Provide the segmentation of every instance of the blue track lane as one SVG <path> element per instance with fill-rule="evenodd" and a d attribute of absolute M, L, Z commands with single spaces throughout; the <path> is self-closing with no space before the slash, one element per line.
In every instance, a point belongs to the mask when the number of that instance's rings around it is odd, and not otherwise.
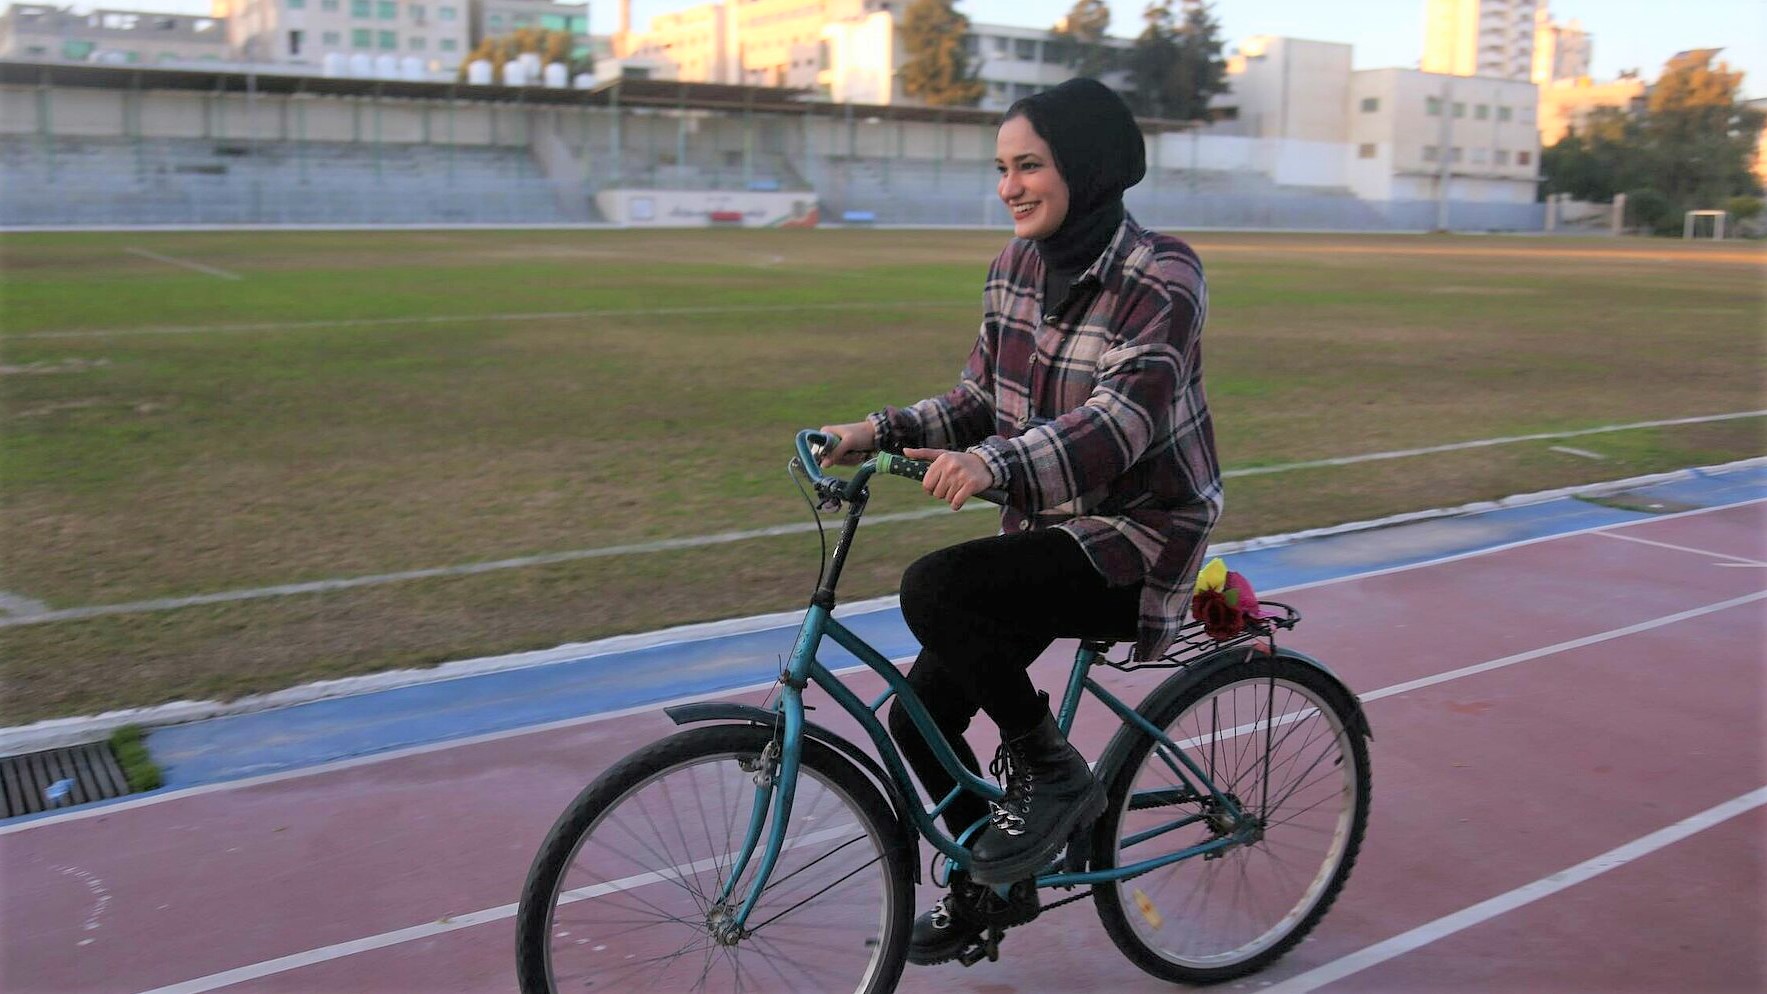
<path fill-rule="evenodd" d="M 148 742 L 172 789 L 299 768 L 335 760 L 607 712 L 766 682 L 776 674 L 780 659 L 791 650 L 795 625 L 748 633 L 669 644 L 298 705 L 279 710 L 212 719 L 153 731 Z M 1231 564 L 1265 593 L 1478 551 L 1517 542 L 1650 517 L 1651 513 L 1615 509 L 1573 497 L 1523 507 L 1507 508 L 1315 539 L 1234 555 Z M 1666 512 L 1767 498 L 1767 468 L 1746 468 L 1633 491 L 1628 500 L 1661 501 Z M 891 659 L 910 656 L 917 648 L 896 609 L 846 617 L 842 620 Z M 857 661 L 829 643 L 822 660 L 835 669 Z"/>

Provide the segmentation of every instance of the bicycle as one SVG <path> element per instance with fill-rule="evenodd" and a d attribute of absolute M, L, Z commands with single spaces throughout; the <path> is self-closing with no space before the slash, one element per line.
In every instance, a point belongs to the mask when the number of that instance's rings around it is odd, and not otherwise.
<path fill-rule="evenodd" d="M 523 994 L 581 991 L 780 990 L 882 992 L 893 990 L 904 968 L 921 837 L 937 851 L 930 872 L 936 884 L 967 864 L 969 844 L 987 819 L 952 837 L 936 819 L 964 790 L 998 801 L 1003 789 L 963 768 L 896 667 L 832 616 L 837 585 L 877 474 L 922 479 L 929 464 L 882 453 L 860 465 L 848 481 L 820 471 L 813 450 L 835 440 L 808 429 L 798 434 L 790 471 L 804 474 L 822 501 L 812 512 L 848 507 L 839 540 L 822 573 L 768 707 L 710 700 L 664 709 L 683 730 L 625 757 L 582 791 L 552 827 L 525 880 L 517 916 L 517 968 Z M 964 965 L 997 957 L 1005 929 L 1090 895 L 1108 935 L 1136 966 L 1167 981 L 1211 984 L 1260 970 L 1298 943 L 1328 911 L 1356 861 L 1369 810 L 1368 723 L 1354 694 L 1320 662 L 1275 644 L 1301 620 L 1294 607 L 1266 601 L 1275 614 L 1218 643 L 1188 624 L 1174 649 L 1155 663 L 1112 662 L 1109 640 L 1082 639 L 1056 717 L 1066 735 L 1084 692 L 1102 703 L 1123 722 L 1093 767 L 1110 802 L 1033 880 L 993 889 L 987 929 L 960 957 Z M 928 810 L 878 713 L 896 697 L 959 785 Z M 1133 709 L 1092 678 L 1097 666 L 1176 670 Z M 825 638 L 851 653 L 887 684 L 869 705 L 816 658 Z M 879 757 L 805 716 L 804 691 L 815 684 L 859 724 Z M 1042 906 L 1041 892 L 1088 888 Z"/>

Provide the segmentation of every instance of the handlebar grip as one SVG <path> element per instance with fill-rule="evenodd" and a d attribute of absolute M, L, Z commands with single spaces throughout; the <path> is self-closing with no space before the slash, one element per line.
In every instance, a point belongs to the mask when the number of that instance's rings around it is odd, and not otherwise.
<path fill-rule="evenodd" d="M 901 456 L 888 453 L 882 453 L 876 457 L 877 471 L 923 482 L 931 465 L 930 461 L 909 459 Z"/>

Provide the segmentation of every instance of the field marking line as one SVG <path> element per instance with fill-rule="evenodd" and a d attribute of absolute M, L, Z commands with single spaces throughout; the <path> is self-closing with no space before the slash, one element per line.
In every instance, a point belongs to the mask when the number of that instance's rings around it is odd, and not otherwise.
<path fill-rule="evenodd" d="M 1754 559 L 1685 546 L 1632 536 L 1610 533 L 1603 533 L 1603 537 L 1626 541 L 1731 561 L 1736 564 L 1754 566 L 1767 566 L 1767 562 Z"/>
<path fill-rule="evenodd" d="M 1434 923 L 1337 962 L 1344 963 L 1420 932 L 1431 937 L 1347 970 L 1352 973 L 1546 895 L 1662 847 L 1767 801 L 1767 786 L 1567 870 Z M 226 986 L 480 924 L 507 919 L 517 912 L 513 903 L 464 915 L 318 948 L 147 991 L 142 994 L 200 994 Z M 1376 691 L 1359 697 L 1365 703 L 1431 683 L 1438 683 L 1684 620 L 1767 597 L 1765 592 L 1667 616 L 1588 638 L 1580 639 Z M 645 874 L 627 879 L 635 886 L 654 882 Z M 1335 963 L 1288 981 L 1292 983 L 1322 973 Z M 1466 921 L 1431 934 L 1431 929 L 1465 917 Z M 1523 900 L 1503 902 L 1531 889 L 1539 891 Z M 1573 877 L 1581 867 L 1599 867 L 1584 877 Z M 837 826 L 814 834 L 824 835 L 842 830 Z M 1712 821 L 1715 812 L 1730 811 Z M 1759 800 L 1737 806 L 1757 795 Z M 1317 983 L 1338 979 L 1336 974 Z M 1306 716 L 1297 712 L 1291 720 Z M 1312 990 L 1303 986 L 1294 991 Z"/>
<path fill-rule="evenodd" d="M 1304 994 L 1362 971 L 1626 865 L 1642 857 L 1767 804 L 1767 786 L 1756 789 L 1553 874 L 1435 920 L 1354 953 L 1261 989 L 1261 994 Z"/>
<path fill-rule="evenodd" d="M 1433 446 L 1282 464 L 1268 467 L 1259 467 L 1223 472 L 1223 476 L 1245 477 L 1308 468 L 1349 465 L 1364 462 L 1531 441 L 1574 437 L 1628 430 L 1714 422 L 1767 416 L 1767 409 L 1743 412 L 1631 423 L 1576 430 L 1484 439 Z"/>
<path fill-rule="evenodd" d="M 255 333 L 333 328 L 350 328 L 450 324 L 477 322 L 510 322 L 608 317 L 676 316 L 683 315 L 793 313 L 807 311 L 863 311 L 909 309 L 945 309 L 974 307 L 974 300 L 961 302 L 905 301 L 885 304 L 840 302 L 771 305 L 716 305 L 661 308 L 609 308 L 566 311 L 416 316 L 380 318 L 332 319 L 291 322 L 177 326 L 50 332 L 30 332 L 0 336 L 5 339 L 61 339 L 138 336 L 168 334 Z"/>
<path fill-rule="evenodd" d="M 1551 446 L 1548 450 L 1559 452 L 1593 460 L 1606 460 L 1606 456 L 1587 450 L 1566 446 Z"/>
<path fill-rule="evenodd" d="M 238 281 L 244 278 L 239 274 L 223 269 L 188 260 L 184 260 L 135 247 L 127 247 L 124 252 L 156 261 L 185 268 L 224 279 Z"/>
<path fill-rule="evenodd" d="M 17 615 L 33 615 L 45 613 L 51 610 L 44 602 L 7 591 L 0 590 L 0 612 Z"/>
<path fill-rule="evenodd" d="M 146 991 L 141 994 L 199 994 L 349 956 L 514 917 L 518 911 L 518 904 L 513 903 L 491 908 L 306 951 Z M 729 862 L 734 851 L 590 886 L 573 889 L 562 895 L 560 903 L 574 903 L 715 869 Z M 783 847 L 787 850 L 832 839 L 852 832 L 858 825 L 850 823 L 812 832 L 787 841 Z"/>
<path fill-rule="evenodd" d="M 443 751 L 577 727 L 630 716 L 661 712 L 678 705 L 711 699 L 722 700 L 765 690 L 778 684 L 775 678 L 746 685 L 712 691 L 702 691 L 658 702 L 556 720 L 550 722 L 436 742 L 251 777 L 176 789 L 12 824 L 0 824 L 0 836 L 197 796 L 270 784 Z M 1358 700 L 1369 702 L 1409 690 L 1537 659 L 1542 656 L 1644 631 L 1767 598 L 1765 591 L 1562 643 L 1545 649 L 1521 653 L 1454 670 L 1448 676 L 1428 677 L 1358 695 Z M 839 677 L 869 669 L 862 663 L 832 671 Z M 1282 589 L 1289 590 L 1326 586 L 1341 581 L 1327 580 Z M 889 660 L 898 667 L 913 662 L 913 655 Z"/>
<path fill-rule="evenodd" d="M 88 619 L 112 615 L 176 610 L 193 606 L 328 592 L 418 580 L 470 575 L 615 556 L 673 551 L 812 532 L 819 526 L 814 522 L 798 522 L 755 529 L 518 557 L 475 563 L 301 582 L 177 597 L 68 608 L 15 613 L 0 619 L 0 628 Z M 1224 555 L 1312 538 L 1475 512 L 1501 506 L 1516 506 L 1565 496 L 1685 478 L 1686 470 L 1513 496 L 1494 502 L 1480 502 L 1453 508 L 1415 512 L 1215 546 Z M 869 519 L 875 525 L 927 519 L 949 513 L 942 505 L 925 509 L 874 516 Z M 1223 477 L 1272 473 L 1320 464 L 1298 463 L 1285 466 L 1223 472 Z M 1429 450 L 1415 450 L 1409 453 L 1381 453 L 1346 458 L 1343 462 L 1391 458 Z M 1763 460 L 1750 459 L 1709 469 L 1748 468 Z M 965 510 L 988 510 L 991 505 L 973 501 Z M 1735 414 L 1708 417 L 1715 420 L 1757 415 Z M 1487 443 L 1459 443 L 1448 448 L 1468 446 Z M 1583 430 L 1624 430 L 1620 428 Z"/>

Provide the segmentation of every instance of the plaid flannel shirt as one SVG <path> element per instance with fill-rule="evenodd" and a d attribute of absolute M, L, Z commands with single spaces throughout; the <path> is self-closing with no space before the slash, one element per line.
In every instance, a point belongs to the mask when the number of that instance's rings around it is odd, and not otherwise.
<path fill-rule="evenodd" d="M 1100 258 L 1077 280 L 1064 314 L 1044 313 L 1042 259 L 1031 242 L 1015 238 L 992 264 L 985 288 L 985 311 L 979 337 L 957 386 L 945 395 L 871 414 L 881 448 L 967 449 L 982 458 L 1006 497 L 1002 532 L 1054 527 L 1072 534 L 1111 586 L 1143 583 L 1135 659 L 1152 661 L 1168 649 L 1182 624 L 1210 531 L 1222 512 L 1223 491 L 1202 379 L 1200 339 L 1208 307 L 1201 262 L 1184 241 L 1144 229 L 1127 217 Z"/>

